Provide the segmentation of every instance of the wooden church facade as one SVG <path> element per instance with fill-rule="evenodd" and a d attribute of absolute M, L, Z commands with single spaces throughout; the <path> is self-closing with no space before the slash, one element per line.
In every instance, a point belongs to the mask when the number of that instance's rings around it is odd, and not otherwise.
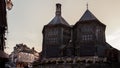
<path fill-rule="evenodd" d="M 51 63 L 53 62 L 58 63 L 59 61 L 65 63 L 63 62 L 72 61 L 72 63 L 76 63 L 77 61 L 81 61 L 81 59 L 84 59 L 86 62 L 86 57 L 91 59 L 91 56 L 94 59 L 99 59 L 103 58 L 102 61 L 107 62 L 111 61 L 115 61 L 116 62 L 118 57 L 118 51 L 112 47 L 106 42 L 105 33 L 106 25 L 102 23 L 87 9 L 86 11 L 81 18 L 75 25 L 69 25 L 61 15 L 61 4 L 57 3 L 59 4 L 56 4 L 56 11 L 55 16 L 48 24 L 44 26 L 43 31 L 43 44 L 42 49 L 41 64 L 44 63 Z M 110 57 L 111 55 L 117 58 Z M 114 54 L 115 53 L 117 54 Z M 113 54 L 115 55 L 112 55 Z M 65 61 L 62 61 L 63 60 Z"/>
<path fill-rule="evenodd" d="M 69 24 L 62 18 L 61 13 L 61 6 L 62 5 L 58 4 L 56 6 L 56 15 L 52 21 L 46 25 L 44 26 L 43 33 L 43 50 L 42 54 L 43 52 L 43 57 L 49 57 L 47 58 L 54 57 L 61 57 L 63 55 L 62 51 L 67 44 L 68 46 L 69 41 L 71 38 L 70 39 L 71 35 L 71 28 Z"/>
<path fill-rule="evenodd" d="M 105 51 L 110 48 L 111 48 L 111 46 L 107 46 L 107 44 L 105 38 L 105 31 L 106 25 L 105 25 L 98 20 L 88 9 L 86 11 L 79 21 L 74 25 L 73 30 L 73 43 L 74 43 L 76 52 L 75 52 L 77 56 L 104 56 L 105 58 L 105 53 L 106 53 Z"/>

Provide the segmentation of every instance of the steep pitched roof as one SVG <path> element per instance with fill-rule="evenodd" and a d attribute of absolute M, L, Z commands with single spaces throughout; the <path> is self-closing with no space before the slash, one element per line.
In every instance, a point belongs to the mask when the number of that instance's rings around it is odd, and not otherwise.
<path fill-rule="evenodd" d="M 83 21 L 92 20 L 99 20 L 87 9 L 85 13 L 83 15 L 79 21 Z"/>
<path fill-rule="evenodd" d="M 49 25 L 53 25 L 60 24 L 68 26 L 70 26 L 65 20 L 63 17 L 59 16 L 55 16 L 48 24 Z"/>
<path fill-rule="evenodd" d="M 56 4 L 56 14 L 55 12 L 56 16 L 47 24 L 49 25 L 53 25 L 60 24 L 68 26 L 70 26 L 61 15 L 61 4 L 57 3 L 59 4 Z"/>
<path fill-rule="evenodd" d="M 94 14 L 91 13 L 88 9 L 87 7 L 87 9 L 80 19 L 79 20 L 74 26 L 74 27 L 78 24 L 80 23 L 89 22 L 93 21 L 104 26 L 106 26 L 106 25 L 99 21 L 94 15 Z"/>

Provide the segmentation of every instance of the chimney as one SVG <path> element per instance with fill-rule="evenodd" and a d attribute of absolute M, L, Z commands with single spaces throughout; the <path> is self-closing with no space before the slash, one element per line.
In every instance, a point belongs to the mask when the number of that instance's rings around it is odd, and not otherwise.
<path fill-rule="evenodd" d="M 61 16 L 61 5 L 62 4 L 58 3 L 56 5 L 56 16 Z"/>

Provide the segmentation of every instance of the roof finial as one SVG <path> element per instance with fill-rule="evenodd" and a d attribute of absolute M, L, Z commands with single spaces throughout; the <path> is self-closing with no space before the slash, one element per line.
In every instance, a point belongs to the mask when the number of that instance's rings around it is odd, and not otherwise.
<path fill-rule="evenodd" d="M 88 10 L 88 2 L 86 5 L 86 6 Z"/>

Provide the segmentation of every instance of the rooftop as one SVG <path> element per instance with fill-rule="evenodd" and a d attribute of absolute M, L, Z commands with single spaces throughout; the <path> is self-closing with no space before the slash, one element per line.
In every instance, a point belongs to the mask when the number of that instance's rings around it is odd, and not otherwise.
<path fill-rule="evenodd" d="M 87 9 L 79 21 L 83 21 L 94 20 L 99 20 Z"/>
<path fill-rule="evenodd" d="M 61 15 L 61 4 L 57 3 L 59 4 L 56 4 L 56 13 L 54 14 L 56 14 L 54 18 L 47 24 L 49 25 L 55 25 L 60 24 L 68 26 L 70 26 Z"/>

